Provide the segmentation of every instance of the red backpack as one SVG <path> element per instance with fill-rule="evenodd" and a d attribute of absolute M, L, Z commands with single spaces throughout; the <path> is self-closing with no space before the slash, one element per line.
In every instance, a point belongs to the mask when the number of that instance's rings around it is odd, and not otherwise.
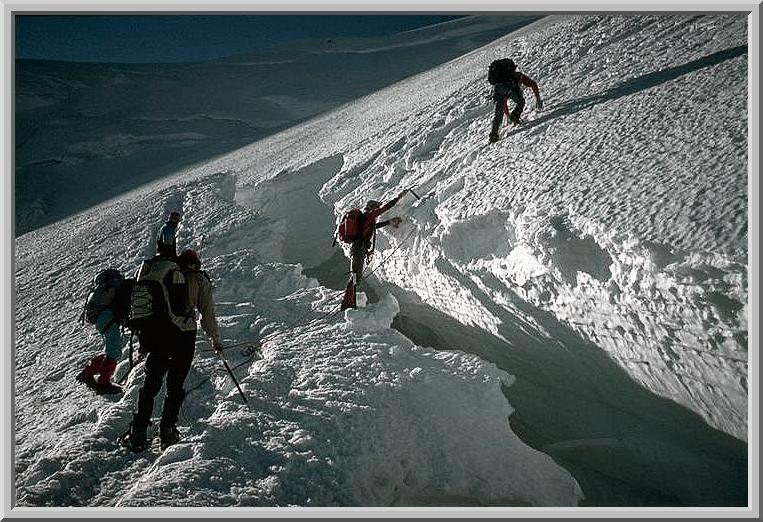
<path fill-rule="evenodd" d="M 346 243 L 351 243 L 362 238 L 362 228 L 363 214 L 361 210 L 357 208 L 353 208 L 345 213 L 338 227 L 337 234 L 340 240 Z"/>

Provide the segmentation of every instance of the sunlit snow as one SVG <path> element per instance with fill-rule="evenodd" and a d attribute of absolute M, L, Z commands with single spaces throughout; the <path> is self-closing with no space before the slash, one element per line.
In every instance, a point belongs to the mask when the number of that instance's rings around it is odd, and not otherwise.
<path fill-rule="evenodd" d="M 450 62 L 348 103 L 334 111 L 16 239 L 16 488 L 21 506 L 368 506 L 455 505 L 553 506 L 596 505 L 745 505 L 747 501 L 747 29 L 745 16 L 584 16 L 544 18 Z M 130 272 L 153 251 L 152 237 L 167 211 L 184 211 L 178 244 L 198 248 L 215 283 L 218 314 L 230 361 L 248 399 L 249 411 L 202 333 L 186 388 L 189 392 L 180 416 L 184 441 L 162 453 L 131 454 L 113 441 L 127 428 L 143 377 L 140 366 L 129 376 L 122 399 L 94 396 L 73 378 L 100 345 L 94 331 L 76 323 L 90 276 L 109 265 Z M 330 244 L 338 215 L 370 198 L 388 200 L 405 188 L 415 189 L 387 214 L 402 216 L 401 226 L 382 230 L 363 290 L 367 305 L 356 310 L 337 311 L 348 265 L 343 250 Z M 487 143 L 492 108 L 485 79 L 489 61 L 508 54 L 538 82 L 547 107 L 539 113 L 528 98 L 527 124 L 503 129 L 500 142 Z M 103 138 L 100 151 L 133 143 Z M 248 341 L 262 341 L 262 350 L 252 354 Z M 194 140 L 192 132 L 171 139 Z"/>

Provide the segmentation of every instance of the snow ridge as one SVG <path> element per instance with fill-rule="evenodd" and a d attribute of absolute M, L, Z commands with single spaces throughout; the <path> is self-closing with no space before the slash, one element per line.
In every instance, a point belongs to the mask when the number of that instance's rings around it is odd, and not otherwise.
<path fill-rule="evenodd" d="M 599 17 L 548 17 L 491 44 L 306 123 L 16 239 L 17 486 L 21 505 L 173 506 L 526 505 L 744 505 L 746 501 L 747 365 L 746 24 L 743 16 Z M 108 263 L 128 272 L 151 253 L 157 218 L 178 207 L 184 212 L 178 243 L 201 248 L 205 266 L 215 280 L 219 316 L 231 363 L 253 409 L 249 412 L 201 334 L 183 411 L 184 443 L 161 454 L 132 455 L 114 448 L 112 441 L 127 425 L 143 375 L 139 369 L 130 374 L 123 399 L 94 398 L 72 381 L 86 359 L 82 328 L 74 323 L 82 302 L 72 288 Z M 364 308 L 336 315 L 347 262 L 329 243 L 336 216 L 369 198 L 388 200 L 411 186 L 422 199 L 408 195 L 393 211 L 406 219 L 400 227 L 380 232 Z M 483 72 L 492 58 L 510 54 L 540 85 L 547 107 L 495 144 L 486 143 L 490 112 Z M 100 349 L 94 334 L 86 341 L 91 353 Z M 263 343 L 255 354 L 246 343 Z"/>
<path fill-rule="evenodd" d="M 113 246 L 113 236 L 70 244 L 72 253 L 59 258 L 60 272 L 40 272 L 35 261 L 40 242 L 19 241 L 18 288 L 20 317 L 17 374 L 19 447 L 17 469 L 20 504 L 35 506 L 266 506 L 427 505 L 465 501 L 488 505 L 574 505 L 583 496 L 577 483 L 547 456 L 526 446 L 507 428 L 510 409 L 500 389 L 511 382 L 511 376 L 473 355 L 419 348 L 389 327 L 398 307 L 392 295 L 363 310 L 348 312 L 348 322 L 335 314 L 337 294 L 301 274 L 301 266 L 268 261 L 272 252 L 267 238 L 278 237 L 279 222 L 245 207 L 232 206 L 231 175 L 221 173 L 127 201 L 123 210 L 137 217 L 153 201 L 159 208 L 182 207 L 185 215 L 178 239 L 184 244 L 197 243 L 202 233 L 211 238 L 203 251 L 209 272 L 214 275 L 221 327 L 228 345 L 262 342 L 262 350 L 253 355 L 248 347 L 230 349 L 228 357 L 253 410 L 247 411 L 232 383 L 200 334 L 195 362 L 185 385 L 188 395 L 181 414 L 184 441 L 159 455 L 152 451 L 136 456 L 114 446 L 114 439 L 127 428 L 143 377 L 140 365 L 128 376 L 124 398 L 94 397 L 75 384 L 72 377 L 90 354 L 81 352 L 82 330 L 77 324 L 63 329 L 59 321 L 37 324 L 25 320 L 30 311 L 55 317 L 47 307 L 62 308 L 59 317 L 74 318 L 80 302 L 61 296 L 59 273 L 78 274 L 78 280 L 97 268 Z M 126 251 L 139 252 L 119 266 L 124 270 L 136 263 L 147 248 L 153 223 L 127 220 L 118 224 L 117 238 L 138 238 Z M 48 286 L 50 296 L 60 296 L 42 305 L 27 288 Z M 92 332 L 88 345 L 96 352 L 99 343 Z M 125 359 L 116 371 L 119 376 L 128 371 Z M 57 233 L 58 228 L 48 228 L 38 236 Z M 475 438 L 471 427 L 477 425 L 482 435 Z M 57 339 L 48 350 L 44 339 Z"/>
<path fill-rule="evenodd" d="M 506 302 L 506 293 L 513 293 L 554 315 L 606 351 L 644 385 L 701 413 L 713 425 L 745 440 L 747 407 L 746 115 L 745 32 L 743 20 L 734 17 L 713 19 L 687 17 L 671 25 L 659 18 L 644 17 L 625 25 L 616 17 L 607 17 L 583 31 L 583 20 L 564 21 L 492 48 L 491 55 L 512 54 L 525 69 L 543 78 L 547 112 L 530 114 L 530 121 L 490 149 L 484 140 L 485 122 L 475 119 L 482 100 L 474 82 L 407 116 L 375 156 L 369 152 L 381 145 L 371 137 L 356 157 L 374 159 L 364 164 L 350 157 L 345 168 L 324 192 L 339 210 L 352 204 L 362 193 L 384 198 L 394 189 L 381 192 L 374 188 L 381 178 L 387 187 L 414 186 L 423 199 L 411 203 L 410 218 L 421 233 L 409 245 L 408 260 L 381 267 L 381 277 L 415 293 L 455 318 L 494 331 L 497 319 L 465 293 L 462 285 L 437 269 L 441 258 L 474 281 L 490 302 Z M 610 58 L 634 42 L 660 40 L 659 48 L 686 34 L 693 38 L 687 46 L 667 54 L 681 65 L 651 64 L 658 57 L 654 49 L 625 53 L 627 67 L 614 68 Z M 549 71 L 563 56 L 554 56 L 555 43 L 560 43 L 559 54 L 585 56 L 570 65 L 570 86 Z M 705 91 L 722 93 L 732 106 L 711 119 L 696 117 L 715 110 Z M 700 30 L 711 25 L 735 35 L 727 44 Z M 564 34 L 581 33 L 576 50 L 560 44 Z M 630 78 L 619 69 L 644 71 L 642 77 Z M 646 64 L 663 69 L 651 73 Z M 411 270 L 411 258 L 421 267 Z M 454 295 L 443 292 L 450 284 Z"/>

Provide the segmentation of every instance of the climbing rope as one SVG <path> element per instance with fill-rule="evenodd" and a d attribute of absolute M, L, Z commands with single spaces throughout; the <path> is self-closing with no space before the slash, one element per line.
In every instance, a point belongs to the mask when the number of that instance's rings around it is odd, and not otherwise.
<path fill-rule="evenodd" d="M 362 276 L 364 281 L 369 277 L 377 270 L 396 253 L 404 243 L 412 236 L 416 229 L 412 228 L 411 232 L 404 238 L 398 244 L 388 255 L 384 257 L 372 271 Z M 333 309 L 328 312 L 326 312 L 317 319 L 320 322 L 330 318 L 342 311 L 340 302 L 340 306 Z M 301 322 L 303 318 L 300 318 L 291 325 L 286 328 L 290 330 L 295 326 Z M 344 291 L 341 291 L 328 302 L 331 302 L 344 295 Z"/>
<path fill-rule="evenodd" d="M 243 341 L 224 347 L 228 349 L 240 346 L 245 346 L 241 353 L 247 358 L 233 367 L 228 366 L 226 361 L 225 368 L 238 387 L 238 383 L 233 375 L 233 371 L 251 362 L 265 343 L 271 337 L 280 332 L 274 332 L 256 341 Z M 372 275 L 398 251 L 411 237 L 417 229 L 413 227 L 410 232 L 378 263 L 376 267 L 367 274 L 363 274 L 363 281 Z M 194 385 L 185 390 L 186 396 L 194 391 L 199 389 L 216 374 L 223 369 L 217 368 Z M 341 304 L 316 318 L 319 323 L 330 318 L 342 311 Z M 307 324 L 307 317 L 300 317 L 281 330 L 291 331 L 300 324 Z M 327 301 L 330 303 L 343 296 L 344 291 L 340 291 L 332 298 Z M 199 352 L 213 352 L 214 348 L 200 349 Z M 134 366 L 138 366 L 145 358 L 138 360 Z M 246 400 L 239 386 L 239 390 L 245 402 Z M 122 381 L 126 379 L 130 372 L 123 377 Z M 415 193 L 413 195 L 420 199 Z"/>
<path fill-rule="evenodd" d="M 244 341 L 227 346 L 226 349 L 241 346 L 245 346 L 241 353 L 247 357 L 244 361 L 236 365 L 229 369 L 229 373 L 236 369 L 249 363 L 253 360 L 258 351 L 270 337 L 280 332 L 274 332 L 256 341 Z M 416 230 L 414 227 L 399 243 L 391 252 L 385 256 L 371 272 L 363 277 L 368 278 L 395 254 L 412 235 Z M 210 375 L 204 378 L 193 386 L 186 389 L 186 396 L 190 393 L 199 389 L 215 374 L 219 373 L 223 369 L 219 368 L 212 371 Z M 341 305 L 324 313 L 316 320 L 320 322 L 332 317 L 341 311 Z M 279 331 L 291 331 L 297 326 L 303 323 L 307 324 L 306 317 L 300 317 Z M 343 290 L 327 302 L 332 302 L 343 295 Z M 202 352 L 213 352 L 212 348 L 198 350 Z"/>
<path fill-rule="evenodd" d="M 255 358 L 257 354 L 257 347 L 253 345 L 242 350 L 241 354 L 247 354 L 245 360 L 229 368 L 231 371 L 235 370 L 243 366 L 252 362 Z M 209 376 L 203 378 L 194 385 L 186 389 L 186 396 L 191 392 L 200 388 L 214 375 L 222 371 L 225 368 L 215 368 Z M 210 352 L 215 350 L 210 348 L 211 349 L 202 349 L 201 352 Z M 251 348 L 253 349 L 246 349 Z"/>

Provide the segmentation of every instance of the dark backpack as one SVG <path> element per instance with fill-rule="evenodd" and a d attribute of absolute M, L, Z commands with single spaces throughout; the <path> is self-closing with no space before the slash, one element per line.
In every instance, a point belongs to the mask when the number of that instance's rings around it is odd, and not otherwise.
<path fill-rule="evenodd" d="M 502 59 L 495 60 L 490 64 L 488 72 L 488 82 L 492 85 L 500 83 L 507 83 L 512 80 L 512 75 L 516 69 L 515 63 L 510 58 L 504 58 Z"/>
<path fill-rule="evenodd" d="M 362 234 L 363 214 L 361 210 L 357 208 L 353 208 L 345 213 L 338 227 L 337 234 L 340 240 L 346 243 L 351 243 L 360 239 L 362 239 Z"/>
<path fill-rule="evenodd" d="M 179 265 L 172 259 L 159 258 L 143 261 L 131 289 L 126 327 L 136 331 L 167 327 L 170 323 L 182 329 L 195 329 L 195 315 L 188 298 L 187 280 Z"/>
<path fill-rule="evenodd" d="M 102 271 L 95 275 L 91 283 L 81 319 L 84 324 L 85 319 L 89 324 L 95 324 L 100 313 L 107 309 L 112 309 L 115 317 L 118 321 L 125 316 L 124 309 L 125 292 L 129 292 L 129 280 L 126 280 L 120 271 L 116 269 L 110 268 Z"/>
<path fill-rule="evenodd" d="M 135 278 L 125 278 L 122 281 L 116 291 L 111 307 L 114 317 L 121 326 L 126 326 L 130 311 L 131 295 L 135 282 Z"/>

